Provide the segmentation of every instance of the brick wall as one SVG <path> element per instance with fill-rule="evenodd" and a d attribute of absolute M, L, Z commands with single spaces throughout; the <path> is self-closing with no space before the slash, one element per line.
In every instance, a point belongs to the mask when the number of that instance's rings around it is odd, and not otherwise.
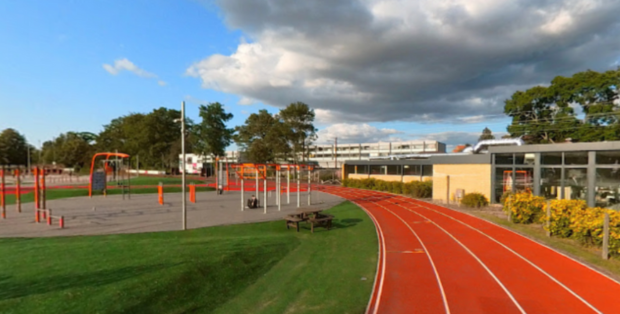
<path fill-rule="evenodd" d="M 483 194 L 489 199 L 491 195 L 491 165 L 487 164 L 461 164 L 457 165 L 433 165 L 433 199 L 438 200 L 445 201 L 447 192 L 447 177 L 449 174 L 450 202 L 453 198 L 457 189 L 463 189 L 465 193 L 477 192 Z"/>

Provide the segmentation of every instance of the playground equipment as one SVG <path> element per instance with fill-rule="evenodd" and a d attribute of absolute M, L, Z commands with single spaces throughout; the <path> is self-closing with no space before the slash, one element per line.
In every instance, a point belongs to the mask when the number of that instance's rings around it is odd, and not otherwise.
<path fill-rule="evenodd" d="M 37 224 L 41 222 L 41 220 L 47 221 L 47 225 L 51 226 L 53 223 L 53 219 L 57 219 L 58 220 L 59 228 L 63 229 L 64 227 L 64 216 L 53 216 L 52 214 L 52 210 L 50 209 L 35 209 L 35 221 Z"/>
<path fill-rule="evenodd" d="M 124 168 L 129 169 L 130 157 L 128 154 L 120 153 L 112 153 L 108 152 L 106 153 L 96 153 L 92 158 L 89 182 L 89 197 L 92 197 L 93 190 L 102 191 L 105 197 L 107 194 L 107 187 L 108 175 L 111 174 L 116 182 L 118 187 L 122 189 L 123 198 L 124 200 L 126 194 L 130 200 L 131 196 L 130 181 L 129 171 L 125 171 L 126 177 L 121 175 L 121 169 Z M 103 163 L 103 167 L 102 171 L 95 171 L 96 158 L 100 156 L 105 156 Z M 114 159 L 110 159 L 110 157 L 115 157 Z M 121 180 L 122 177 L 126 180 Z"/>
<path fill-rule="evenodd" d="M 19 214 L 21 211 L 21 197 L 22 189 L 21 185 L 22 183 L 21 179 L 25 171 L 21 171 L 23 167 L 19 166 L 10 166 L 2 165 L 0 168 L 0 215 L 4 220 L 6 217 L 7 189 L 7 184 L 6 179 L 8 175 L 14 177 L 14 188 L 12 188 L 15 194 L 15 200 L 16 210 Z"/>
<path fill-rule="evenodd" d="M 286 182 L 287 204 L 290 204 L 291 180 L 291 172 L 293 171 L 297 181 L 295 188 L 297 192 L 297 208 L 301 207 L 301 193 L 303 185 L 301 184 L 302 173 L 306 171 L 308 182 L 306 186 L 308 205 L 311 205 L 312 201 L 311 193 L 312 191 L 312 173 L 314 170 L 314 165 L 294 164 L 255 164 L 251 163 L 237 164 L 222 164 L 221 161 L 218 165 L 218 177 L 220 178 L 217 184 L 223 190 L 228 192 L 231 188 L 230 179 L 227 173 L 225 181 L 223 178 L 224 171 L 229 174 L 229 168 L 240 181 L 241 201 L 241 210 L 244 211 L 245 207 L 245 201 L 246 181 L 250 182 L 255 181 L 254 186 L 257 198 L 260 194 L 260 180 L 263 180 L 263 198 L 262 202 L 265 215 L 267 211 L 269 195 L 272 190 L 275 194 L 275 203 L 278 207 L 279 212 L 281 209 L 282 201 L 281 196 L 283 192 L 282 181 L 282 175 L 286 172 Z M 274 182 L 270 185 L 270 175 Z"/>

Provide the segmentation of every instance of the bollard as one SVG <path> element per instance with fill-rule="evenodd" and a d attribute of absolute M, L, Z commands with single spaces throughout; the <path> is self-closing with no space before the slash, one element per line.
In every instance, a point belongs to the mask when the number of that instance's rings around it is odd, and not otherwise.
<path fill-rule="evenodd" d="M 163 183 L 160 182 L 158 188 L 158 197 L 159 203 L 160 205 L 164 205 L 163 187 Z"/>
<path fill-rule="evenodd" d="M 550 201 L 547 201 L 546 215 L 546 227 L 547 231 L 546 233 L 549 238 L 551 235 L 550 226 L 551 214 L 551 210 Z"/>
<path fill-rule="evenodd" d="M 602 252 L 602 258 L 606 260 L 609 258 L 609 236 L 610 234 L 609 229 L 610 219 L 609 214 L 606 210 L 604 217 L 603 237 Z"/>
<path fill-rule="evenodd" d="M 50 227 L 52 224 L 52 213 L 51 209 L 48 209 L 47 212 L 47 223 Z"/>
<path fill-rule="evenodd" d="M 60 216 L 59 221 L 59 226 L 62 230 L 64 227 L 64 216 Z"/>

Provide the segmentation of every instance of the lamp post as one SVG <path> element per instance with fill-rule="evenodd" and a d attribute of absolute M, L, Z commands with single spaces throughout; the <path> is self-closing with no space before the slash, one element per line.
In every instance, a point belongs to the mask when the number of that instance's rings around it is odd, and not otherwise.
<path fill-rule="evenodd" d="M 182 230 L 186 230 L 187 226 L 186 217 L 187 217 L 186 212 L 186 163 L 185 140 L 185 102 L 183 101 L 181 105 L 181 118 L 173 121 L 181 123 L 181 138 L 182 160 L 181 164 L 182 174 Z"/>

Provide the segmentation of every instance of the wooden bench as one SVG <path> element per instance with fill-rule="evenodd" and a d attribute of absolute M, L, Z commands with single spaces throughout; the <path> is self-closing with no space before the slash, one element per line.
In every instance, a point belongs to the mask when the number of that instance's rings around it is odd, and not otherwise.
<path fill-rule="evenodd" d="M 316 217 L 310 218 L 307 220 L 311 225 L 311 231 L 313 234 L 315 226 L 318 227 L 322 227 L 328 229 L 329 231 L 332 225 L 332 219 L 335 217 L 331 215 L 321 215 L 320 217 Z"/>
<path fill-rule="evenodd" d="M 305 220 L 303 219 L 297 215 L 287 215 L 289 216 L 285 216 L 284 218 L 286 222 L 287 229 L 289 229 L 291 227 L 295 227 L 298 233 L 299 231 L 299 223 Z"/>

